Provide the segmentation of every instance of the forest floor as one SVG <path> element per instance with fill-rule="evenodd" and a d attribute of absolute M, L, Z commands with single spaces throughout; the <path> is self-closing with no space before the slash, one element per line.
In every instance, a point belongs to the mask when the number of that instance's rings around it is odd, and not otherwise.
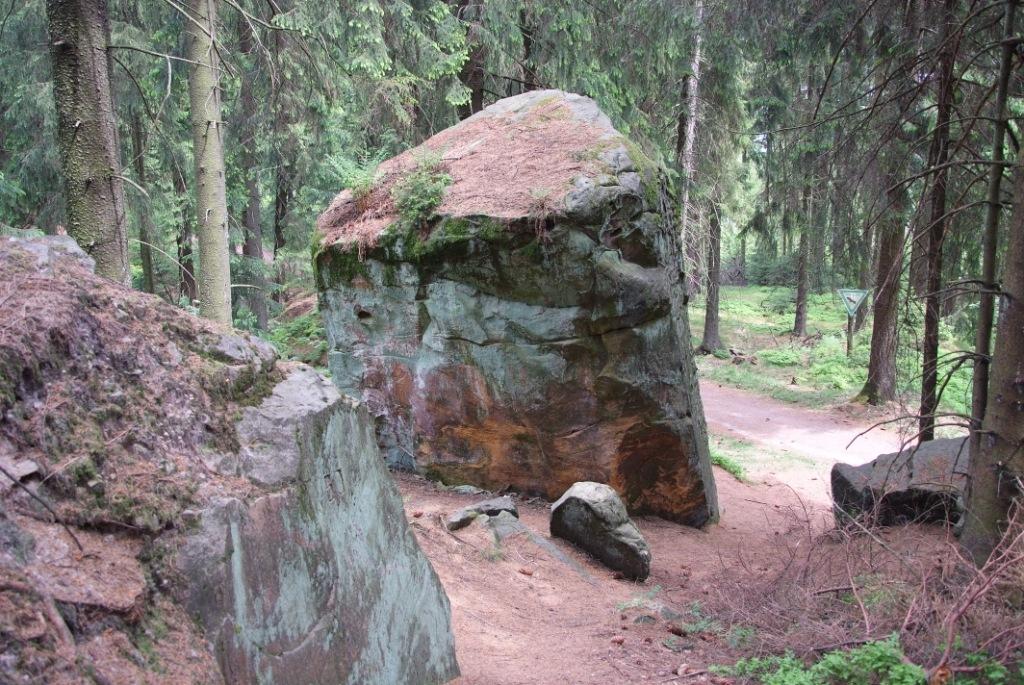
<path fill-rule="evenodd" d="M 738 573 L 767 576 L 793 562 L 793 542 L 816 537 L 833 526 L 827 491 L 829 468 L 838 459 L 860 462 L 899 447 L 899 438 L 887 432 L 867 434 L 846 451 L 845 445 L 869 424 L 847 413 L 809 410 L 711 383 L 702 388 L 713 448 L 742 465 L 743 481 L 716 467 L 721 522 L 700 531 L 656 518 L 638 518 L 637 523 L 652 548 L 652 576 L 643 584 L 624 581 L 566 543 L 548 538 L 549 504 L 538 500 L 519 501 L 520 517 L 530 531 L 496 544 L 488 528 L 478 522 L 452 535 L 443 526 L 444 515 L 481 498 L 452 492 L 412 475 L 397 475 L 412 527 L 451 599 L 462 685 L 722 682 L 721 678 L 705 673 L 709 664 L 730 663 L 748 653 L 756 640 L 754 627 L 714 612 L 731 593 Z M 940 529 L 913 529 L 914 544 L 936 544 L 943 538 Z"/>

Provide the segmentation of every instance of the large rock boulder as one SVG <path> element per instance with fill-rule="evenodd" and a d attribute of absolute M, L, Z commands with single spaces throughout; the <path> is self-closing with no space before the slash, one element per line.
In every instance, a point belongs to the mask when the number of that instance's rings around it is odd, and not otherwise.
<path fill-rule="evenodd" d="M 970 451 L 965 438 L 930 440 L 900 452 L 881 455 L 871 462 L 858 466 L 840 463 L 834 465 L 831 474 L 831 487 L 837 523 L 842 526 L 850 524 L 852 518 L 880 525 L 892 525 L 914 521 L 925 522 L 947 521 L 955 524 L 960 522 L 964 509 L 964 496 Z"/>
<path fill-rule="evenodd" d="M 0 681 L 49 683 L 273 683 L 278 684 L 441 683 L 457 675 L 447 598 L 406 524 L 400 498 L 382 460 L 367 410 L 306 366 L 279 364 L 273 349 L 255 338 L 219 329 L 147 295 L 131 292 L 93 275 L 88 264 L 62 241 L 0 239 L 0 464 L 18 480 L 0 496 Z"/>
<path fill-rule="evenodd" d="M 621 500 L 613 489 L 606 485 L 592 482 L 582 482 L 573 484 L 551 508 L 550 531 L 553 536 L 568 540 L 601 561 L 606 565 L 631 580 L 645 580 L 650 573 L 651 553 L 648 545 L 636 526 L 629 517 Z"/>
<path fill-rule="evenodd" d="M 329 342 L 333 380 L 364 400 L 377 419 L 378 438 L 391 464 L 420 470 L 445 482 L 469 483 L 497 491 L 507 487 L 553 499 L 578 480 L 611 483 L 631 509 L 698 526 L 716 516 L 717 507 L 690 339 L 677 232 L 661 170 L 613 127 L 590 98 L 541 90 L 503 100 L 381 166 L 372 188 L 342 192 L 319 219 L 316 271 Z M 422 200 L 442 187 L 436 208 L 408 202 L 410 195 Z"/>

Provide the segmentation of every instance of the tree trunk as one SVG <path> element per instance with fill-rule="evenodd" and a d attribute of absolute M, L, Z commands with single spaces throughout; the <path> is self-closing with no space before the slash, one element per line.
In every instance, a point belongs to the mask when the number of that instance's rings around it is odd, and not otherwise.
<path fill-rule="evenodd" d="M 242 121 L 238 131 L 247 138 L 239 143 L 242 160 L 242 170 L 245 180 L 247 203 L 243 221 L 244 231 L 243 254 L 249 262 L 246 272 L 250 276 L 247 284 L 253 287 L 246 288 L 245 300 L 254 315 L 259 329 L 266 331 L 268 324 L 267 281 L 264 271 L 262 232 L 260 219 L 261 209 L 261 199 L 257 174 L 259 164 L 256 155 L 257 122 L 256 117 L 257 108 L 254 85 L 258 70 L 256 66 L 251 25 L 245 17 L 238 15 L 239 49 L 249 60 L 248 67 L 242 75 L 239 97 L 241 107 Z"/>
<path fill-rule="evenodd" d="M 940 70 L 937 98 L 937 116 L 930 157 L 937 170 L 932 184 L 930 215 L 926 241 L 926 277 L 924 286 L 925 306 L 925 326 L 923 339 L 922 384 L 919 426 L 919 442 L 934 440 L 935 413 L 938 406 L 938 358 L 940 311 L 940 292 L 942 281 L 942 256 L 948 220 L 946 214 L 947 170 L 944 166 L 948 159 L 949 147 L 949 124 L 953 98 L 953 81 L 957 42 L 951 39 L 956 0 L 944 0 L 942 23 L 939 33 L 940 57 Z"/>
<path fill-rule="evenodd" d="M 896 347 L 901 266 L 904 240 L 904 214 L 906 199 L 905 186 L 897 185 L 898 177 L 893 175 L 886 177 L 889 189 L 889 203 L 884 221 L 879 222 L 879 243 L 873 309 L 874 314 L 867 380 L 859 395 L 869 404 L 878 405 L 894 400 L 896 396 Z"/>
<path fill-rule="evenodd" d="M 746 284 L 747 280 L 747 266 L 746 262 L 747 256 L 747 234 L 744 230 L 740 237 L 739 270 L 741 284 Z"/>
<path fill-rule="evenodd" d="M 799 246 L 796 303 L 793 333 L 794 337 L 802 338 L 807 336 L 807 303 L 809 287 L 809 270 L 808 265 L 810 254 L 810 249 L 807 228 L 800 231 Z"/>
<path fill-rule="evenodd" d="M 912 62 L 904 60 L 896 64 L 896 70 L 889 79 L 888 88 L 905 89 L 890 106 L 892 112 L 884 120 L 889 138 L 879 150 L 880 172 L 886 203 L 878 219 L 878 250 L 876 262 L 872 335 L 869 357 L 868 378 L 858 397 L 873 405 L 883 404 L 896 399 L 896 346 L 898 327 L 898 315 L 906 229 L 905 220 L 908 191 L 903 179 L 907 162 L 908 139 L 902 130 L 911 111 L 916 92 L 909 88 L 915 83 Z M 918 38 L 916 6 L 912 2 L 902 5 L 878 5 L 882 22 L 893 22 L 895 13 L 904 12 L 900 25 L 899 36 L 904 45 L 915 44 Z M 892 32 L 883 26 L 881 39 L 875 47 L 883 57 L 898 46 L 890 45 L 886 35 Z"/>
<path fill-rule="evenodd" d="M 865 226 L 862 237 L 862 248 L 859 253 L 858 276 L 858 289 L 868 289 L 871 282 L 872 258 L 874 251 L 874 242 L 875 234 L 873 222 L 868 221 Z M 863 328 L 867 317 L 868 307 L 863 305 L 858 308 L 855 318 L 854 327 L 855 332 L 860 332 Z"/>
<path fill-rule="evenodd" d="M 180 212 L 180 222 L 178 234 L 176 240 L 179 271 L 179 298 L 184 298 L 190 305 L 195 303 L 198 298 L 198 290 L 195 275 L 192 244 L 193 240 L 193 234 L 190 215 L 188 207 L 182 206 Z M 176 164 L 172 176 L 173 187 L 178 197 L 184 197 L 188 191 L 187 185 L 180 169 Z"/>
<path fill-rule="evenodd" d="M 909 272 L 909 279 L 910 291 L 916 298 L 923 298 L 927 292 L 927 286 L 930 249 L 928 243 L 930 236 L 930 231 L 927 226 L 922 229 L 911 230 L 911 242 Z M 930 151 L 927 163 L 929 168 L 934 168 L 935 162 Z"/>
<path fill-rule="evenodd" d="M 699 348 L 702 352 L 711 353 L 724 347 L 720 338 L 719 298 L 720 290 L 721 252 L 721 229 L 719 211 L 718 206 L 712 206 L 709 219 L 709 236 L 708 255 L 706 313 L 702 342 Z"/>
<path fill-rule="evenodd" d="M 793 333 L 794 337 L 807 337 L 807 301 L 810 283 L 810 273 L 811 239 L 809 233 L 812 229 L 813 221 L 813 198 L 812 194 L 813 172 L 813 154 L 809 151 L 803 154 L 804 182 L 802 202 L 803 206 L 802 226 L 799 234 L 798 253 L 796 306 Z M 809 99 L 814 91 L 813 78 L 809 75 L 807 92 Z"/>
<path fill-rule="evenodd" d="M 273 151 L 273 160 L 275 172 L 274 184 L 273 255 L 275 261 L 287 243 L 286 230 L 297 177 L 298 158 L 297 154 L 298 142 L 291 128 L 295 122 L 298 96 L 288 91 L 295 87 L 293 82 L 281 76 L 290 57 L 287 50 L 290 44 L 289 31 L 271 31 L 273 40 L 273 70 L 278 76 L 271 81 L 271 108 Z M 292 8 L 293 3 L 274 0 L 272 17 L 289 12 Z M 275 297 L 282 291 L 278 290 Z"/>
<path fill-rule="evenodd" d="M 216 27 L 216 0 L 188 0 L 189 11 L 195 22 L 186 22 L 186 58 L 190 60 L 189 77 L 190 112 L 193 131 L 193 152 L 195 164 L 196 208 L 200 274 L 199 283 L 200 314 L 228 326 L 232 322 L 229 251 L 219 78 L 219 58 L 214 42 Z"/>
<path fill-rule="evenodd" d="M 534 33 L 535 29 L 529 8 L 524 6 L 519 13 L 519 26 L 523 43 L 523 76 L 522 91 L 529 91 L 535 90 L 540 86 L 534 62 Z"/>
<path fill-rule="evenodd" d="M 959 280 L 964 256 L 963 238 L 953 241 L 949 239 L 957 236 L 956 223 L 955 217 L 950 217 L 946 233 L 947 237 L 944 253 L 943 261 L 945 265 L 946 278 L 944 279 L 947 283 Z M 956 311 L 960 295 L 959 291 L 951 291 L 943 294 L 941 302 L 941 316 L 945 318 L 953 315 Z"/>
<path fill-rule="evenodd" d="M 1024 479 L 1024 424 L 1021 417 L 1024 412 L 1024 286 L 1024 174 L 1018 166 L 1017 173 L 1013 215 L 1009 229 L 1002 307 L 992 366 L 992 395 L 976 445 L 972 447 L 965 524 L 961 540 L 979 566 L 987 560 L 999 539 L 1014 501 L 1020 501 Z"/>
<path fill-rule="evenodd" d="M 681 140 L 677 135 L 677 152 L 682 173 L 683 184 L 681 214 L 681 227 L 682 243 L 691 263 L 688 272 L 688 285 L 691 292 L 699 290 L 701 278 L 696 266 L 699 262 L 699 223 L 696 227 L 689 221 L 691 210 L 691 191 L 694 186 L 696 170 L 695 149 L 699 112 L 699 97 L 704 5 L 703 0 L 695 0 L 695 15 L 694 44 L 690 65 L 690 69 L 684 80 L 683 99 L 685 103 L 686 118 L 678 130 L 682 133 Z"/>
<path fill-rule="evenodd" d="M 109 25 L 106 0 L 46 0 L 52 64 L 53 95 L 58 117 L 58 147 L 64 182 L 69 233 L 95 261 L 97 274 L 127 286 L 132 285 L 128 253 L 124 189 L 121 175 L 120 150 L 111 91 L 111 65 L 107 50 L 109 43 Z"/>
<path fill-rule="evenodd" d="M 972 427 L 971 440 L 972 452 L 976 453 L 980 447 L 978 430 L 984 419 L 987 406 L 992 324 L 994 316 L 994 293 L 998 287 L 996 280 L 996 254 L 998 242 L 998 225 L 1002 208 L 1000 194 L 1003 172 L 1002 163 L 1004 159 L 1004 139 L 1007 126 L 1006 113 L 1006 103 L 1014 50 L 1014 17 L 1018 0 L 1006 0 L 1005 28 L 994 116 L 992 159 L 988 188 L 986 221 L 983 237 L 983 261 L 980 290 L 978 324 L 976 335 L 971 421 Z"/>
<path fill-rule="evenodd" d="M 457 7 L 457 15 L 460 20 L 467 25 L 467 31 L 468 59 L 464 64 L 459 76 L 461 82 L 470 92 L 470 99 L 468 103 L 458 108 L 459 118 L 464 119 L 482 110 L 484 98 L 485 64 L 486 53 L 478 35 L 480 27 L 483 0 L 459 0 Z"/>
<path fill-rule="evenodd" d="M 139 200 L 140 211 L 138 211 L 139 227 L 140 256 L 143 270 L 143 290 L 148 293 L 155 293 L 152 248 L 155 232 L 152 219 L 150 202 L 148 197 L 142 196 Z M 132 108 L 130 117 L 133 163 L 137 184 L 144 190 L 147 186 L 145 163 L 145 135 L 141 118 L 137 109 Z"/>

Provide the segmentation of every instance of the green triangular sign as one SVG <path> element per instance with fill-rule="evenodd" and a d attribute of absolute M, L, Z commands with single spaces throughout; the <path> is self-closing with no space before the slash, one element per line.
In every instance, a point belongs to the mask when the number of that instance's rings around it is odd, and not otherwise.
<path fill-rule="evenodd" d="M 846 289 L 840 288 L 837 291 L 850 317 L 855 316 L 857 311 L 866 299 L 869 291 L 860 289 Z"/>

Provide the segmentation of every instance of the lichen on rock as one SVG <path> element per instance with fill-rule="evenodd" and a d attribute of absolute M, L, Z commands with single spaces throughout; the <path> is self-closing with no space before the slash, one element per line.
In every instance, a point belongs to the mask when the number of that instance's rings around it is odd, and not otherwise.
<path fill-rule="evenodd" d="M 506 487 L 555 499 L 576 480 L 610 483 L 632 510 L 699 526 L 717 516 L 717 506 L 689 333 L 679 245 L 664 173 L 616 130 L 590 99 L 557 91 L 538 91 L 503 100 L 425 142 L 423 146 L 382 164 L 375 187 L 359 197 L 344 190 L 319 219 L 315 262 L 333 379 L 344 391 L 361 396 L 377 419 L 378 438 L 392 466 L 417 469 L 448 483 L 469 483 L 496 491 Z M 438 157 L 451 181 L 429 221 L 416 226 L 402 220 L 389 200 L 391 189 L 426 151 Z"/>

